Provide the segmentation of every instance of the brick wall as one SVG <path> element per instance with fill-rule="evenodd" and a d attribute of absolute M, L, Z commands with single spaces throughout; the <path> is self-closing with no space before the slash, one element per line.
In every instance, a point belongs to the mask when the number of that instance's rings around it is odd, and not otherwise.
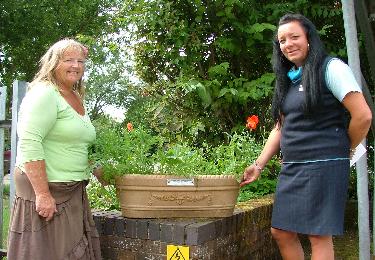
<path fill-rule="evenodd" d="M 257 200 L 252 200 L 237 206 L 233 215 L 227 218 L 195 219 L 131 219 L 122 217 L 120 212 L 116 211 L 107 212 L 99 211 L 92 212 L 100 235 L 103 258 L 108 259 L 137 260 L 165 260 L 167 255 L 167 245 L 181 245 L 188 246 L 191 260 L 238 260 L 242 259 L 246 260 L 281 259 L 277 247 L 270 234 L 270 223 L 272 207 L 272 199 L 268 197 Z"/>

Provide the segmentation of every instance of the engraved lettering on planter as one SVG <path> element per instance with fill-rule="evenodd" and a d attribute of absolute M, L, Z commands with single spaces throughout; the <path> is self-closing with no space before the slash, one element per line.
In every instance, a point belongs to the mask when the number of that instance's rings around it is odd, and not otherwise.
<path fill-rule="evenodd" d="M 206 199 L 207 199 L 207 205 L 211 205 L 212 203 L 212 195 L 209 193 L 205 193 L 197 195 L 193 195 L 185 193 L 175 193 L 171 194 L 159 193 L 152 193 L 151 192 L 150 197 L 148 204 L 150 207 L 156 201 L 174 201 L 179 205 L 181 205 L 187 202 L 195 202 L 202 201 Z"/>

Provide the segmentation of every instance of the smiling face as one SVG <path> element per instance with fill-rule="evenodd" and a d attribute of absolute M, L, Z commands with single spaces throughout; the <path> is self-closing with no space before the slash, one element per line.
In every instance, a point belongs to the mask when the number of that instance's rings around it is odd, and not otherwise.
<path fill-rule="evenodd" d="M 82 77 L 84 73 L 84 68 L 85 58 L 81 50 L 73 49 L 67 49 L 64 53 L 59 62 L 55 70 L 55 77 L 60 87 L 67 89 L 71 89 L 75 83 L 79 81 Z"/>
<path fill-rule="evenodd" d="M 308 42 L 306 34 L 303 28 L 298 21 L 293 21 L 288 23 L 284 24 L 279 27 L 277 36 L 280 46 L 281 51 L 288 60 L 292 62 L 298 67 L 302 66 L 307 58 L 309 46 L 308 47 Z"/>

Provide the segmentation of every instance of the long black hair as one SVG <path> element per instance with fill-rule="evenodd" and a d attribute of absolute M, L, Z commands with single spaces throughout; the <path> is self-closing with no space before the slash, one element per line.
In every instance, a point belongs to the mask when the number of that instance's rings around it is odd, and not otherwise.
<path fill-rule="evenodd" d="M 320 97 L 323 80 L 322 65 L 327 55 L 323 44 L 319 36 L 315 26 L 309 19 L 300 14 L 289 13 L 280 18 L 278 27 L 285 24 L 295 21 L 301 25 L 306 35 L 309 46 L 307 57 L 302 67 L 303 71 L 302 78 L 302 84 L 305 89 L 305 98 L 304 111 L 307 115 L 311 113 L 320 105 Z M 272 109 L 272 115 L 275 122 L 280 125 L 282 124 L 281 117 L 281 106 L 284 99 L 290 86 L 290 80 L 287 75 L 287 72 L 295 65 L 285 57 L 281 51 L 276 30 L 276 34 L 273 40 L 273 50 L 272 63 L 276 78 L 276 84 L 273 98 Z"/>

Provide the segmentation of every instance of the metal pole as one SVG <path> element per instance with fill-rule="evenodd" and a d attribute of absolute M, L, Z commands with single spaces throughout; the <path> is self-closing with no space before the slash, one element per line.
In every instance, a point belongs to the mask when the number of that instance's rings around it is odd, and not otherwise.
<path fill-rule="evenodd" d="M 356 162 L 357 178 L 357 186 L 358 208 L 358 218 L 359 240 L 359 260 L 370 260 L 370 249 L 369 214 L 368 180 L 367 171 L 367 153 Z M 359 57 L 358 44 L 356 25 L 354 5 L 353 0 L 342 0 L 342 5 L 344 24 L 347 49 L 348 59 L 349 65 L 351 68 L 358 83 L 361 85 L 361 74 Z M 366 141 L 363 139 L 362 144 L 366 146 Z"/>
<path fill-rule="evenodd" d="M 364 40 L 364 44 L 366 49 L 367 59 L 370 66 L 371 72 L 371 78 L 375 81 L 375 39 L 374 34 L 372 30 L 371 25 L 369 18 L 369 12 L 365 0 L 357 0 L 354 2 L 355 6 L 356 18 L 363 36 Z M 373 205 L 372 214 L 373 212 L 372 222 L 373 224 L 372 233 L 375 234 L 375 199 L 373 199 Z M 367 97 L 366 99 L 369 105 L 372 100 L 370 92 L 366 86 L 367 93 Z M 375 249 L 375 235 L 372 241 L 373 246 L 372 255 L 375 255 L 374 251 Z M 375 125 L 374 123 L 375 117 L 373 119 L 372 128 L 373 134 L 375 130 Z M 375 115 L 373 101 L 371 107 L 373 116 Z M 366 83 L 362 76 L 363 88 Z M 375 150 L 374 153 L 374 160 L 373 164 L 375 167 Z M 373 193 L 375 195 L 375 186 L 374 184 Z M 375 170 L 373 170 L 372 174 L 375 175 Z M 373 183 L 375 184 L 375 179 Z M 375 144 L 375 138 L 374 141 Z"/>
<path fill-rule="evenodd" d="M 362 82 L 362 90 L 365 97 L 366 101 L 370 108 L 372 113 L 372 115 L 375 115 L 375 106 L 367 83 L 365 77 L 364 79 L 363 75 L 361 76 Z M 372 230 L 373 234 L 375 234 L 375 199 L 374 197 L 372 203 L 373 207 L 372 212 L 373 213 L 372 218 L 372 222 L 373 223 Z M 375 130 L 375 117 L 373 116 L 372 125 L 371 128 L 374 134 Z M 372 242 L 373 247 L 372 251 L 372 255 L 374 255 L 375 242 L 375 238 L 373 235 Z M 374 181 L 373 194 L 375 194 L 375 179 Z M 374 167 L 375 165 L 375 157 L 374 155 L 373 162 Z M 375 172 L 373 169 L 372 173 L 374 176 Z M 375 137 L 373 140 L 375 144 Z M 375 150 L 374 153 L 375 155 Z"/>

